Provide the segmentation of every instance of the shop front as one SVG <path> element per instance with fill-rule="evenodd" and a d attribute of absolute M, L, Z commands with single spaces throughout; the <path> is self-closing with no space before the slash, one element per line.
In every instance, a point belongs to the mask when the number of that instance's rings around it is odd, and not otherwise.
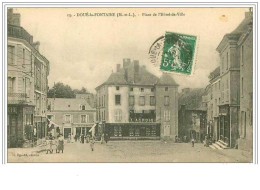
<path fill-rule="evenodd" d="M 111 140 L 159 140 L 160 138 L 160 128 L 161 124 L 159 123 L 106 123 L 105 126 L 105 133 L 109 133 L 108 134 Z"/>
<path fill-rule="evenodd" d="M 228 105 L 224 105 L 219 107 L 219 119 L 218 136 L 218 140 L 220 140 L 230 145 L 230 120 L 229 107 Z"/>
<path fill-rule="evenodd" d="M 8 147 L 22 147 L 33 139 L 33 122 L 34 124 L 33 118 L 34 108 L 33 106 L 25 105 L 10 105 L 9 103 L 8 108 L 7 127 Z"/>

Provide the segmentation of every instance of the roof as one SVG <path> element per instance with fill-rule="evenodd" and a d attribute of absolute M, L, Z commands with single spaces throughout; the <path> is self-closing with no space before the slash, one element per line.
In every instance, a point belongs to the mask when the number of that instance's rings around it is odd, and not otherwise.
<path fill-rule="evenodd" d="M 178 85 L 175 81 L 170 74 L 164 73 L 163 73 L 159 80 L 158 79 L 157 85 L 163 85 L 174 86 L 178 86 Z"/>
<path fill-rule="evenodd" d="M 211 80 L 215 79 L 216 77 L 220 76 L 220 66 L 219 66 L 213 70 L 210 74 L 208 78 Z"/>
<path fill-rule="evenodd" d="M 218 50 L 219 52 L 223 49 L 224 45 L 228 39 L 237 40 L 239 40 L 240 36 L 244 33 L 249 29 L 249 25 L 253 24 L 252 23 L 252 13 L 250 12 L 246 12 L 245 15 L 245 17 L 243 21 L 239 24 L 237 28 L 230 33 L 229 33 L 225 35 L 224 36 L 217 48 L 217 52 Z"/>
<path fill-rule="evenodd" d="M 116 72 L 111 74 L 107 80 L 96 88 L 97 89 L 102 86 L 105 85 L 156 85 L 154 84 L 161 85 L 178 85 L 174 80 L 169 74 L 163 74 L 161 78 L 160 79 L 156 76 L 148 71 L 144 66 L 139 66 L 138 62 L 138 66 L 133 63 L 135 62 L 128 62 L 130 63 L 126 65 L 121 68 Z"/>
<path fill-rule="evenodd" d="M 54 111 L 60 110 L 69 111 L 80 111 L 80 105 L 85 105 L 85 110 L 88 111 L 94 111 L 95 109 L 90 106 L 87 101 L 87 100 L 79 98 L 48 98 L 48 105 L 51 105 L 51 110 Z"/>
<path fill-rule="evenodd" d="M 204 108 L 202 106 L 202 96 L 205 95 L 205 89 L 203 88 L 197 88 L 193 89 L 189 89 L 191 90 L 187 93 L 181 93 L 178 98 L 179 110 L 181 105 L 185 105 L 185 109 L 188 110 L 204 110 Z"/>
<path fill-rule="evenodd" d="M 116 72 L 118 73 L 112 73 L 109 77 L 106 82 L 102 83 L 104 84 L 111 85 L 123 85 L 128 84 L 128 83 L 125 78 L 124 74 L 120 72 Z"/>

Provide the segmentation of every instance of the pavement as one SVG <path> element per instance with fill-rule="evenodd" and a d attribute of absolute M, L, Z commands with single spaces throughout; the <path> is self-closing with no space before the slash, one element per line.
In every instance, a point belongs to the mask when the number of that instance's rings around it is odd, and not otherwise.
<path fill-rule="evenodd" d="M 21 148 L 8 148 L 8 162 L 20 162 L 24 163 L 31 162 L 48 162 L 57 163 L 64 162 L 62 163 L 97 162 L 157 162 L 190 163 L 218 163 L 216 162 L 225 163 L 252 163 L 252 155 L 245 152 L 245 151 L 234 149 L 214 150 L 208 147 L 204 147 L 202 143 L 196 143 L 194 148 L 190 143 L 178 143 L 159 141 L 110 141 L 106 144 L 102 144 L 95 142 L 94 151 L 91 151 L 90 144 L 82 144 L 78 142 L 65 144 L 64 153 L 55 153 L 55 149 L 52 154 L 46 154 L 45 147 Z"/>

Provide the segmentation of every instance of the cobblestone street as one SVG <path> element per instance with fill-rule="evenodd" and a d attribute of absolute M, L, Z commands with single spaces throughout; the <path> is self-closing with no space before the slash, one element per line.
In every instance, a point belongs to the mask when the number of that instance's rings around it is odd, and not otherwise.
<path fill-rule="evenodd" d="M 111 141 L 106 144 L 95 143 L 95 150 L 92 152 L 89 144 L 73 143 L 66 143 L 64 153 L 59 153 L 47 154 L 43 147 L 42 151 L 38 148 L 14 148 L 8 149 L 8 162 L 80 162 L 176 162 L 174 163 L 183 162 L 252 162 L 251 157 L 240 150 L 233 149 L 219 150 L 215 150 L 203 146 L 203 144 L 195 144 L 195 148 L 188 143 L 178 143 L 158 141 Z"/>

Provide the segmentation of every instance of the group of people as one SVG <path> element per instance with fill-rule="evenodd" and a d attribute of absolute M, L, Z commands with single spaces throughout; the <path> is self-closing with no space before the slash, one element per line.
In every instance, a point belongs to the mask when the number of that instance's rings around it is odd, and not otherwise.
<path fill-rule="evenodd" d="M 46 143 L 47 147 L 46 150 L 46 154 L 50 153 L 51 155 L 53 152 L 53 150 L 56 150 L 56 153 L 60 153 L 61 151 L 63 154 L 64 148 L 64 139 L 62 134 L 59 134 L 56 139 L 55 137 L 54 137 L 50 134 L 47 138 Z"/>
<path fill-rule="evenodd" d="M 82 144 L 86 143 L 90 143 L 90 147 L 93 152 L 94 150 L 94 145 L 97 138 L 98 137 L 93 136 L 89 133 L 85 134 L 87 135 L 81 134 L 75 134 L 74 138 L 70 133 L 68 136 L 67 142 L 69 143 L 78 142 L 82 143 Z M 106 133 L 102 133 L 102 134 L 100 138 L 100 143 L 102 144 L 107 143 L 109 139 L 109 135 Z"/>

